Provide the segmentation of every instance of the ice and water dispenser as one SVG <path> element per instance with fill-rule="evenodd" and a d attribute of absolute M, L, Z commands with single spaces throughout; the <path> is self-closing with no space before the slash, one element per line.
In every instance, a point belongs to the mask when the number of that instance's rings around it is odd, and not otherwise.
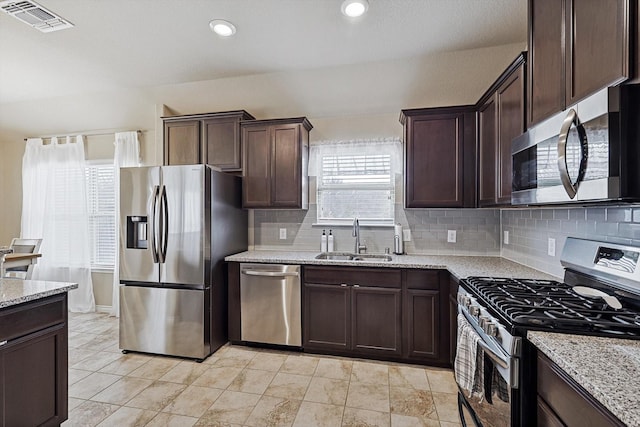
<path fill-rule="evenodd" d="M 127 248 L 136 249 L 148 249 L 147 216 L 127 216 L 127 234 L 126 238 L 127 244 Z"/>

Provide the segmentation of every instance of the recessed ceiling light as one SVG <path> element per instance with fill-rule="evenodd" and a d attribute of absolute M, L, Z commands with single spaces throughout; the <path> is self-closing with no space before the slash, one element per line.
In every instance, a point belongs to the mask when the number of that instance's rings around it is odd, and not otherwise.
<path fill-rule="evenodd" d="M 218 19 L 210 21 L 209 26 L 212 31 L 219 35 L 223 37 L 228 37 L 234 35 L 236 32 L 236 27 L 230 22 L 225 20 Z"/>
<path fill-rule="evenodd" d="M 363 15 L 367 11 L 368 7 L 368 0 L 345 0 L 342 4 L 341 9 L 342 13 L 346 16 L 351 17 L 358 17 Z"/>

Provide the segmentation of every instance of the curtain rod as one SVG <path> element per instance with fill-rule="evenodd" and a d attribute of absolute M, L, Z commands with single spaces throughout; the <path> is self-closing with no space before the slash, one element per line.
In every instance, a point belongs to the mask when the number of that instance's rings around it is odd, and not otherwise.
<path fill-rule="evenodd" d="M 55 134 L 43 136 L 33 137 L 24 138 L 25 143 L 29 139 L 38 138 L 45 139 L 49 139 L 55 137 L 78 136 L 76 135 L 89 136 L 98 136 L 111 135 L 120 132 L 125 132 L 129 130 L 95 130 L 97 131 L 79 132 L 75 132 L 71 134 Z M 137 133 L 142 133 L 147 132 L 147 130 L 136 130 Z"/>

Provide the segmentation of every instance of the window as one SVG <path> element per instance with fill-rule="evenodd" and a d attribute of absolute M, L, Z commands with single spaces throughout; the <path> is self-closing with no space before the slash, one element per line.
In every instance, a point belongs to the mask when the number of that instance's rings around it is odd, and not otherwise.
<path fill-rule="evenodd" d="M 116 228 L 116 210 L 114 168 L 113 161 L 101 161 L 99 162 L 88 162 L 86 167 L 87 187 L 87 198 L 89 218 L 89 230 L 91 254 L 91 269 L 113 270 L 115 261 L 117 239 Z"/>
<path fill-rule="evenodd" d="M 321 224 L 343 224 L 350 225 L 356 216 L 361 222 L 370 225 L 394 225 L 395 175 L 398 171 L 399 156 L 397 152 L 400 145 L 398 140 L 384 141 L 359 141 L 344 143 L 323 144 L 315 149 L 317 168 L 317 222 Z"/>

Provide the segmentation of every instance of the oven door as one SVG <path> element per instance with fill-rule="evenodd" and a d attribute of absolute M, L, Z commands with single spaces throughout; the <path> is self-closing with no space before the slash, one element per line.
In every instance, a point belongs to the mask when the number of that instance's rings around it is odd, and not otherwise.
<path fill-rule="evenodd" d="M 459 387 L 458 402 L 460 417 L 463 426 L 494 427 L 512 427 L 512 409 L 513 395 L 511 373 L 512 366 L 514 362 L 491 338 L 473 326 L 466 317 L 467 313 L 463 312 L 463 316 L 458 317 L 458 331 L 466 327 L 472 329 L 478 338 L 477 345 L 476 371 L 477 385 L 471 393 L 461 387 L 460 380 L 461 376 L 457 371 L 455 376 Z M 463 334 L 458 332 L 458 348 L 464 344 L 460 342 Z M 459 366 L 456 362 L 456 372 Z"/>

